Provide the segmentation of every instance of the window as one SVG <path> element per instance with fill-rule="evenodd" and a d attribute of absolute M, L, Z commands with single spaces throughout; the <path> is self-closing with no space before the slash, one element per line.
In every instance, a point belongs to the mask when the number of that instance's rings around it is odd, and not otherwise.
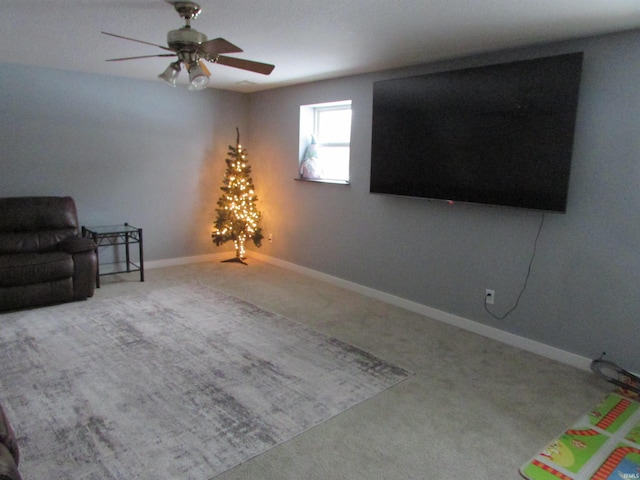
<path fill-rule="evenodd" d="M 351 100 L 345 101 L 300 106 L 300 148 L 299 179 L 332 183 L 348 183 L 349 177 L 350 144 L 351 130 Z"/>

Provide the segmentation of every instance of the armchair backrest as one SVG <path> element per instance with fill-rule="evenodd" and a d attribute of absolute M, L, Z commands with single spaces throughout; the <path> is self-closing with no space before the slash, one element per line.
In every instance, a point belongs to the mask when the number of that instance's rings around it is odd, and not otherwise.
<path fill-rule="evenodd" d="M 70 197 L 7 197 L 0 199 L 0 254 L 19 253 L 36 253 L 54 250 L 59 242 L 65 239 L 79 234 L 77 212 L 74 200 Z"/>

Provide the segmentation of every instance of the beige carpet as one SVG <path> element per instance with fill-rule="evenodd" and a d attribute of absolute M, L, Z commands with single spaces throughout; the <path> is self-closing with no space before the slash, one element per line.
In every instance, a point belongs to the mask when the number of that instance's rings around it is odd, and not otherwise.
<path fill-rule="evenodd" d="M 472 478 L 476 480 L 517 479 L 519 467 L 553 436 L 572 422 L 578 414 L 594 405 L 610 387 L 590 374 L 443 324 L 430 319 L 251 258 L 248 266 L 214 263 L 148 270 L 146 283 L 138 282 L 135 275 L 104 278 L 103 286 L 96 294 L 96 300 L 116 297 L 128 292 L 141 293 L 197 281 L 242 298 L 260 307 L 309 326 L 314 330 L 348 343 L 415 373 L 412 377 L 306 432 L 220 475 L 216 480 L 265 479 L 291 480 L 308 479 L 421 479 Z"/>

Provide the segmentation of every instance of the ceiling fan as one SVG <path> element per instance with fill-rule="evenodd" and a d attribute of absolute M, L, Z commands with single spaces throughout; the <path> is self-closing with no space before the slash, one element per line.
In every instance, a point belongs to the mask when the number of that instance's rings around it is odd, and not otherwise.
<path fill-rule="evenodd" d="M 270 74 L 275 67 L 272 65 L 244 59 L 226 56 L 222 54 L 243 52 L 242 49 L 222 38 L 208 40 L 207 36 L 190 27 L 191 20 L 195 19 L 201 11 L 200 6 L 196 3 L 189 1 L 164 0 L 168 3 L 172 4 L 180 16 L 186 23 L 182 28 L 168 32 L 167 37 L 168 47 L 107 32 L 100 32 L 106 35 L 158 47 L 171 53 L 109 59 L 105 61 L 118 61 L 157 57 L 170 57 L 177 56 L 177 60 L 171 63 L 158 77 L 170 85 L 175 87 L 178 76 L 181 70 L 183 64 L 189 74 L 190 83 L 189 90 L 200 90 L 205 88 L 209 81 L 210 73 L 203 60 L 266 75 Z"/>

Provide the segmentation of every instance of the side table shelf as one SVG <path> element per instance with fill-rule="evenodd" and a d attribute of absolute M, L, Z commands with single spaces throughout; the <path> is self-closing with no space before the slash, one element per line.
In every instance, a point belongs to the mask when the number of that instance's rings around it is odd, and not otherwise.
<path fill-rule="evenodd" d="M 93 239 L 97 246 L 96 251 L 98 259 L 98 263 L 96 277 L 96 287 L 100 289 L 100 276 L 122 273 L 140 272 L 140 281 L 144 282 L 143 239 L 143 229 L 125 223 L 121 225 L 82 227 L 82 236 Z M 99 251 L 101 247 L 113 247 L 117 248 L 120 246 L 125 246 L 125 260 L 121 262 L 100 263 L 100 258 Z M 130 245 L 138 244 L 138 259 L 139 263 L 135 263 L 132 259 L 130 249 Z"/>

